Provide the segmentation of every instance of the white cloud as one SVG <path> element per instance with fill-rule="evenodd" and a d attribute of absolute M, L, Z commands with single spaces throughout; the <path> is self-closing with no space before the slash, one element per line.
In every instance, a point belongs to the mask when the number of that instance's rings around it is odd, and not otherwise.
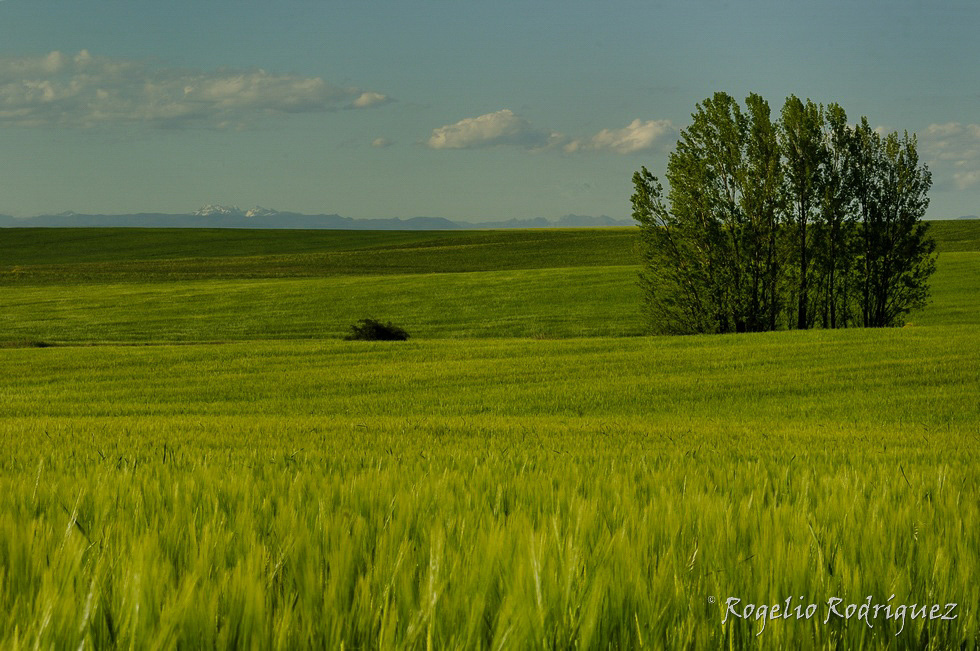
<path fill-rule="evenodd" d="M 603 129 L 591 138 L 587 140 L 574 140 L 564 145 L 564 150 L 568 153 L 580 151 L 609 151 L 621 154 L 626 154 L 654 149 L 666 137 L 676 132 L 670 120 L 652 120 L 644 121 L 636 119 L 623 129 Z"/>
<path fill-rule="evenodd" d="M 386 95 L 375 92 L 363 92 L 355 99 L 351 105 L 354 108 L 366 108 L 383 104 L 391 101 Z"/>
<path fill-rule="evenodd" d="M 371 142 L 371 146 L 377 148 L 386 148 L 392 145 L 392 141 L 387 138 L 382 137 L 378 137 Z"/>
<path fill-rule="evenodd" d="M 944 169 L 951 174 L 955 186 L 961 190 L 980 184 L 980 124 L 961 124 L 954 121 L 942 124 L 931 124 L 920 135 L 920 141 L 923 152 L 930 166 L 937 166 L 937 173 Z"/>
<path fill-rule="evenodd" d="M 959 135 L 963 130 L 962 124 L 953 122 L 942 124 L 932 124 L 928 126 L 923 134 L 923 137 L 933 139 L 941 139 Z"/>
<path fill-rule="evenodd" d="M 270 73 L 261 69 L 240 70 L 224 69 L 209 71 L 157 68 L 139 61 L 94 56 L 84 50 L 74 56 L 55 51 L 39 57 L 0 57 L 0 124 L 20 126 L 49 126 L 88 127 L 113 124 L 140 123 L 161 126 L 241 127 L 265 115 L 332 111 L 341 108 L 364 108 L 385 103 L 390 99 L 380 93 L 332 85 L 317 77 Z"/>
<path fill-rule="evenodd" d="M 973 170 L 971 171 L 958 172 L 953 174 L 954 183 L 959 190 L 964 190 L 975 185 L 980 184 L 980 170 Z"/>
<path fill-rule="evenodd" d="M 426 144 L 433 149 L 461 149 L 487 147 L 498 145 L 513 145 L 536 151 L 553 149 L 561 146 L 566 153 L 586 151 L 607 151 L 622 154 L 626 154 L 654 149 L 666 137 L 677 132 L 669 120 L 635 120 L 623 129 L 604 129 L 590 138 L 570 140 L 560 133 L 536 128 L 525 119 L 515 114 L 509 108 L 472 118 L 468 118 L 434 129 Z"/>
<path fill-rule="evenodd" d="M 935 161 L 951 162 L 955 165 L 963 166 L 980 160 L 980 124 L 972 124 L 964 125 L 960 123 L 950 122 L 950 123 L 929 125 L 920 137 L 923 149 Z"/>
<path fill-rule="evenodd" d="M 499 145 L 513 145 L 531 149 L 545 147 L 552 140 L 561 136 L 536 129 L 525 119 L 515 114 L 509 108 L 472 118 L 466 118 L 455 123 L 434 129 L 426 144 L 431 149 L 463 149 L 487 147 Z"/>

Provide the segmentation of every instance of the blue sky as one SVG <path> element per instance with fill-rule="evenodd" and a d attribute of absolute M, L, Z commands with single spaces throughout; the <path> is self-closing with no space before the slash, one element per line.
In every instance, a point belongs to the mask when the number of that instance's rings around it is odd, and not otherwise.
<path fill-rule="evenodd" d="M 189 212 L 209 202 L 358 217 L 435 216 L 472 221 L 585 214 L 629 217 L 630 174 L 644 164 L 661 177 L 678 129 L 686 126 L 696 103 L 720 89 L 740 98 L 757 91 L 778 111 L 787 94 L 841 104 L 854 120 L 865 114 L 875 126 L 918 133 L 921 155 L 935 174 L 930 218 L 980 214 L 980 57 L 976 43 L 980 6 L 975 0 L 943 2 L 698 1 L 682 2 L 366 2 L 210 0 L 0 0 L 0 213 L 22 216 L 61 212 Z"/>

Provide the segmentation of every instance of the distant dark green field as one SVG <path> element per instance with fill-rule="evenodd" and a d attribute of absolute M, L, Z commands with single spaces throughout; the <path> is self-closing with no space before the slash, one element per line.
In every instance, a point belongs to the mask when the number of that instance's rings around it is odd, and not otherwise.
<path fill-rule="evenodd" d="M 0 284 L 124 282 L 146 282 L 156 280 L 187 280 L 441 273 L 638 264 L 637 233 L 632 229 L 401 232 L 347 231 L 284 231 L 116 229 L 0 229 Z"/>
<path fill-rule="evenodd" d="M 181 342 L 340 337 L 354 321 L 366 317 L 394 320 L 420 338 L 636 336 L 645 333 L 637 277 L 639 260 L 637 233 L 633 229 L 464 232 L 404 232 L 87 229 L 11 229 L 0 232 L 0 341 L 93 342 Z M 908 319 L 916 325 L 980 323 L 980 311 L 974 309 L 980 275 L 980 221 L 933 222 L 932 229 L 942 253 L 929 307 Z"/>
<path fill-rule="evenodd" d="M 973 649 L 980 639 L 980 221 L 933 223 L 940 253 L 931 302 L 902 328 L 795 331 L 716 336 L 646 337 L 641 312 L 635 230 L 414 232 L 123 230 L 0 230 L 0 585 L 0 649 L 298 649 L 641 649 Z M 813 619 L 725 618 L 728 597 L 755 604 L 818 604 Z M 353 342 L 340 339 L 352 321 L 369 316 L 396 322 L 414 335 L 408 342 Z M 892 604 L 891 618 L 831 617 L 826 604 L 835 597 L 847 604 Z M 915 615 L 932 604 L 957 604 L 953 621 Z"/>
<path fill-rule="evenodd" d="M 0 229 L 0 284 L 115 282 L 142 282 L 164 280 L 306 277 L 416 273 L 440 273 L 592 266 L 639 265 L 638 230 L 622 229 L 510 230 L 488 231 L 261 231 L 226 229 L 37 229 Z M 931 221 L 931 232 L 942 252 L 980 252 L 980 220 Z"/>

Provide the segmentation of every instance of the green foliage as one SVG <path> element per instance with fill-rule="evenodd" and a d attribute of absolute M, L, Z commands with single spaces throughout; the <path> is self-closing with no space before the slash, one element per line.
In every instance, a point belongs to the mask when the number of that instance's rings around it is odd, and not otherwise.
<path fill-rule="evenodd" d="M 351 325 L 349 334 L 344 338 L 349 341 L 357 340 L 366 341 L 404 341 L 409 339 L 409 334 L 402 328 L 394 325 L 390 322 L 385 323 L 372 319 L 362 319 L 355 324 Z"/>
<path fill-rule="evenodd" d="M 786 220 L 788 225 L 786 238 L 794 265 L 792 277 L 796 299 L 796 328 L 805 329 L 812 325 L 810 282 L 815 237 L 807 226 L 819 219 L 821 200 L 824 196 L 822 184 L 827 160 L 833 155 L 824 144 L 823 133 L 824 118 L 822 109 L 809 100 L 805 103 L 791 95 L 784 104 L 779 127 L 782 153 L 785 159 L 785 189 L 787 209 Z"/>
<path fill-rule="evenodd" d="M 864 118 L 855 131 L 855 142 L 861 169 L 872 169 L 870 177 L 860 180 L 858 200 L 861 217 L 859 263 L 863 267 L 860 301 L 864 326 L 881 327 L 895 325 L 906 313 L 925 304 L 928 293 L 927 279 L 935 272 L 935 244 L 927 235 L 928 224 L 921 221 L 928 206 L 927 192 L 931 186 L 931 175 L 923 165 L 920 169 L 915 138 L 906 134 L 901 138 L 895 133 L 880 138 Z"/>
<path fill-rule="evenodd" d="M 824 113 L 825 122 L 822 137 L 824 151 L 818 197 L 820 204 L 812 229 L 814 233 L 813 252 L 813 299 L 808 312 L 807 325 L 812 324 L 818 318 L 823 328 L 836 328 L 855 322 L 853 299 L 857 285 L 857 213 L 854 209 L 854 138 L 844 110 L 838 104 L 829 104 Z"/>
<path fill-rule="evenodd" d="M 634 176 L 634 219 L 639 223 L 646 250 L 644 281 L 654 329 L 667 333 L 764 331 L 774 329 L 783 304 L 779 286 L 785 256 L 777 233 L 781 216 L 783 173 L 776 127 L 772 122 L 767 102 L 755 94 L 748 97 L 746 112 L 729 95 L 720 92 L 698 105 L 689 128 L 684 130 L 668 162 L 669 206 L 663 201 L 661 184 L 645 168 Z"/>
<path fill-rule="evenodd" d="M 663 200 L 663 187 L 645 167 L 634 175 L 633 216 L 640 226 L 646 250 L 643 278 L 653 329 L 668 333 L 769 331 L 785 325 L 796 328 L 900 325 L 905 314 L 924 305 L 928 292 L 927 281 L 936 268 L 923 221 L 931 179 L 927 169 L 919 165 L 914 138 L 880 137 L 863 122 L 856 128 L 849 127 L 844 109 L 834 103 L 825 108 L 792 96 L 785 101 L 778 123 L 773 123 L 767 102 L 756 94 L 747 97 L 745 110 L 725 92 L 700 102 L 667 162 L 668 201 Z"/>
<path fill-rule="evenodd" d="M 688 236 L 685 227 L 691 222 L 679 219 L 664 209 L 662 186 L 644 166 L 641 171 L 634 174 L 633 180 L 635 191 L 631 198 L 633 207 L 633 217 L 640 226 L 640 236 L 644 246 L 644 265 L 640 277 L 650 321 L 665 334 L 685 334 L 707 330 L 708 326 L 704 304 L 707 299 L 702 297 L 706 283 L 705 272 L 694 250 L 696 241 Z"/>

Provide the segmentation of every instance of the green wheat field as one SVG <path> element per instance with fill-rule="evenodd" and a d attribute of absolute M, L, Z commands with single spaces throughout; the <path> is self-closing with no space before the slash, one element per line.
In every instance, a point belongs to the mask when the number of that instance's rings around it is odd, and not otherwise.
<path fill-rule="evenodd" d="M 0 239 L 0 649 L 863 649 L 976 648 L 980 643 L 980 221 L 934 222 L 940 256 L 928 308 L 910 315 L 904 328 L 678 337 L 645 337 L 636 230 L 408 232 L 7 229 Z M 409 342 L 344 342 L 349 325 L 366 316 L 391 321 L 412 333 Z M 836 616 L 827 606 L 835 598 L 841 605 L 889 604 L 875 616 Z M 767 608 L 765 617 L 744 616 L 746 603 Z M 956 618 L 922 614 L 936 603 Z M 814 603 L 815 615 L 782 617 Z"/>

